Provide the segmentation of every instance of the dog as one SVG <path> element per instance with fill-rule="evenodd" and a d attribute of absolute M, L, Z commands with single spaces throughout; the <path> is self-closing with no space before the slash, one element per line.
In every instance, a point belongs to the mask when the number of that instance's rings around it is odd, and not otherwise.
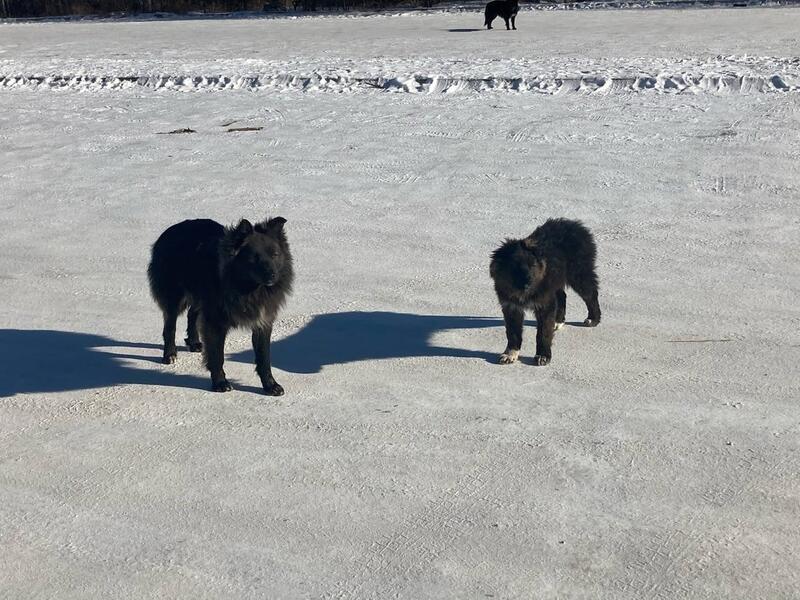
<path fill-rule="evenodd" d="M 516 30 L 515 19 L 519 10 L 519 5 L 518 0 L 492 0 L 486 5 L 485 12 L 485 21 L 484 25 L 488 30 L 492 30 L 492 23 L 495 18 L 500 17 L 504 19 L 507 30 L 513 29 Z M 511 25 L 509 28 L 509 21 Z"/>
<path fill-rule="evenodd" d="M 291 292 L 294 276 L 292 258 L 284 228 L 287 219 L 276 217 L 253 225 L 243 218 L 236 226 L 226 228 L 211 219 L 187 220 L 169 227 L 153 245 L 148 274 L 152 296 L 162 311 L 164 319 L 163 334 L 164 345 L 163 362 L 169 365 L 177 360 L 175 333 L 177 317 L 188 308 L 188 321 L 186 343 L 190 352 L 203 352 L 206 366 L 210 372 L 213 392 L 226 392 L 232 389 L 223 369 L 225 337 L 231 328 L 246 327 L 251 329 L 256 368 L 266 395 L 281 396 L 285 389 L 275 381 L 271 370 L 270 347 L 273 322 Z"/>
<path fill-rule="evenodd" d="M 508 239 L 491 255 L 490 272 L 503 314 L 507 338 L 507 347 L 500 357 L 501 365 L 516 362 L 521 347 L 525 309 L 534 310 L 537 322 L 535 365 L 547 365 L 552 357 L 551 349 L 554 332 L 564 326 L 566 307 L 565 284 L 569 286 L 581 296 L 588 309 L 588 318 L 583 322 L 585 326 L 594 327 L 599 324 L 601 317 L 598 295 L 598 278 L 596 274 L 596 244 L 590 231 L 581 222 L 565 219 L 549 219 L 525 239 Z"/>

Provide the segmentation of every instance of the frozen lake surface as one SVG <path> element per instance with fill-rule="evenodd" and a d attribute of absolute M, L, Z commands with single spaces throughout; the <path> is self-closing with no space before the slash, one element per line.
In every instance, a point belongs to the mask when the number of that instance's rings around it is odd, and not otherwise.
<path fill-rule="evenodd" d="M 708 598 L 793 598 L 800 588 L 800 378 L 800 267 L 800 109 L 797 9 L 522 12 L 517 32 L 451 31 L 481 28 L 479 13 L 280 20 L 0 24 L 0 365 L 0 596 L 12 598 Z M 283 215 L 298 270 L 295 292 L 277 322 L 272 364 L 287 395 L 277 399 L 260 395 L 246 331 L 229 337 L 227 371 L 236 391 L 214 395 L 198 355 L 181 353 L 176 365 L 160 365 L 160 314 L 148 294 L 145 271 L 151 244 L 168 225 L 187 218 L 259 219 Z M 489 253 L 505 236 L 523 236 L 553 215 L 583 219 L 598 239 L 603 322 L 596 330 L 579 327 L 586 310 L 568 291 L 567 326 L 557 333 L 551 366 L 533 367 L 535 327 L 526 327 L 521 364 L 496 365 L 506 340 L 488 272 Z M 158 135 L 188 127 L 194 134 Z"/>

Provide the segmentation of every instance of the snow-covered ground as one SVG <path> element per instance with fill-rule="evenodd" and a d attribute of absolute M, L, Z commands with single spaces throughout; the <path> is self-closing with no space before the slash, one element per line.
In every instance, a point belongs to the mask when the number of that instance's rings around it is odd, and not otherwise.
<path fill-rule="evenodd" d="M 0 73 L 9 81 L 0 96 L 0 598 L 42 598 L 796 598 L 800 589 L 800 334 L 800 209 L 800 96 L 790 88 L 598 86 L 553 95 L 463 86 L 455 93 L 386 93 L 377 86 L 305 86 L 268 86 L 182 93 L 192 86 L 74 84 L 52 90 L 29 77 L 261 77 L 335 72 L 368 77 L 527 78 L 747 75 L 789 82 L 798 75 L 797 9 L 524 13 L 517 33 L 447 31 L 480 27 L 480 14 L 280 20 L 12 24 L 0 26 Z M 198 356 L 182 353 L 176 365 L 160 365 L 160 316 L 148 295 L 145 274 L 149 246 L 166 226 L 190 216 L 223 220 L 285 215 L 297 266 L 297 290 L 277 323 L 274 363 L 285 397 L 260 396 L 246 331 L 231 336 L 227 369 L 237 391 L 213 395 Z M 522 236 L 551 215 L 582 218 L 598 237 L 603 323 L 595 330 L 572 325 L 558 332 L 551 366 L 532 367 L 534 328 L 528 326 L 520 365 L 495 364 L 506 341 L 488 273 L 488 253 L 507 235 Z M 569 293 L 567 322 L 581 322 L 585 308 Z M 195 134 L 158 135 L 186 127 Z"/>
<path fill-rule="evenodd" d="M 507 33 L 499 21 L 492 32 L 482 31 L 483 15 L 477 12 L 353 18 L 334 16 L 320 18 L 202 21 L 0 24 L 0 87 L 75 87 L 81 89 L 140 87 L 197 90 L 310 88 L 337 91 L 388 89 L 413 92 L 510 89 L 544 93 L 634 90 L 720 92 L 800 91 L 800 10 L 788 8 L 765 9 L 669 10 L 564 12 L 524 11 L 519 18 L 519 31 Z"/>

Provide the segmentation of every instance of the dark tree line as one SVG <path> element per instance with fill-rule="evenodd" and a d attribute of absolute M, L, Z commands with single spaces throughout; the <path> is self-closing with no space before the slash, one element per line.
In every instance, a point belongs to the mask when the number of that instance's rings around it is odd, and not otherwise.
<path fill-rule="evenodd" d="M 430 6 L 434 0 L 0 0 L 0 17 L 13 18 L 77 15 L 105 15 L 113 13 L 133 14 L 162 12 L 177 13 L 197 12 L 204 13 L 212 13 L 242 11 L 283 10 L 341 10 L 398 6 Z"/>

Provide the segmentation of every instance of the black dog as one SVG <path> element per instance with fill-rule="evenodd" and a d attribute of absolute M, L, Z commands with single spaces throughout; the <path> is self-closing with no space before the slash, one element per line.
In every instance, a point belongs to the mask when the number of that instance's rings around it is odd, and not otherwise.
<path fill-rule="evenodd" d="M 293 279 L 292 259 L 284 229 L 285 218 L 277 217 L 254 225 L 244 219 L 235 227 L 226 228 L 211 219 L 188 220 L 168 228 L 154 244 L 148 272 L 152 295 L 164 314 L 164 363 L 173 363 L 176 359 L 175 331 L 177 317 L 188 308 L 187 347 L 193 352 L 205 351 L 206 366 L 210 370 L 213 390 L 220 392 L 232 390 L 223 370 L 225 337 L 230 329 L 236 327 L 251 327 L 256 369 L 265 391 L 268 395 L 282 395 L 285 391 L 273 378 L 270 359 L 270 343 L 273 321 L 291 291 Z M 198 335 L 198 316 L 201 324 L 202 344 Z"/>
<path fill-rule="evenodd" d="M 504 19 L 507 30 L 512 29 L 516 30 L 515 23 L 515 19 L 519 9 L 518 0 L 493 0 L 486 5 L 485 12 L 485 25 L 488 29 L 492 29 L 492 22 L 498 16 Z M 511 25 L 509 28 L 509 21 Z"/>
<path fill-rule="evenodd" d="M 533 309 L 537 320 L 536 355 L 534 361 L 536 365 L 547 365 L 551 358 L 551 347 L 554 331 L 565 324 L 566 296 L 564 289 L 567 284 L 579 294 L 588 307 L 588 317 L 583 323 L 592 328 L 600 323 L 601 314 L 598 299 L 598 280 L 595 270 L 596 246 L 591 232 L 579 222 L 565 219 L 549 219 L 528 237 L 520 240 L 508 239 L 492 255 L 490 271 L 503 313 L 508 344 L 500 359 L 503 364 L 513 363 L 517 360 L 521 344 L 525 309 Z"/>

